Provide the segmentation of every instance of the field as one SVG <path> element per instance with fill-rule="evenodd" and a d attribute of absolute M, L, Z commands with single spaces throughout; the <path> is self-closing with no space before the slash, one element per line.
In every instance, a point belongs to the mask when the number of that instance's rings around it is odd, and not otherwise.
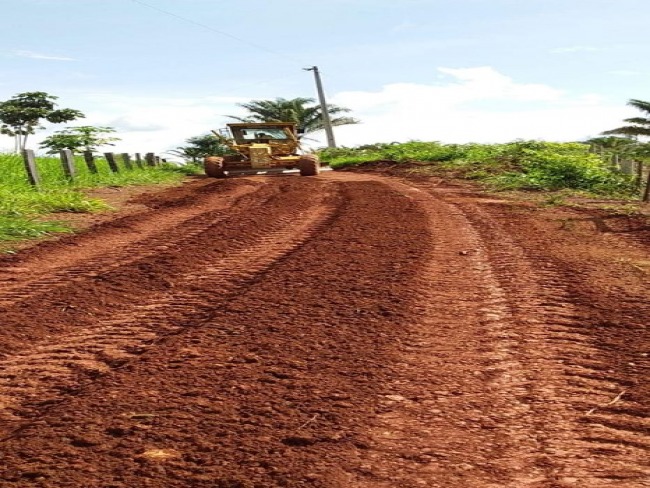
<path fill-rule="evenodd" d="M 82 158 L 77 158 L 76 164 L 79 174 L 72 183 L 66 179 L 59 158 L 38 158 L 37 162 L 42 180 L 41 188 L 37 190 L 30 186 L 27 180 L 22 158 L 18 155 L 0 154 L 0 247 L 3 242 L 45 236 L 55 232 L 65 232 L 71 229 L 63 222 L 43 220 L 37 217 L 51 213 L 85 213 L 106 210 L 107 206 L 101 200 L 90 198 L 83 191 L 99 187 L 120 187 L 130 185 L 149 185 L 159 183 L 179 182 L 184 175 L 170 167 L 149 168 L 129 170 L 122 169 L 120 173 L 112 173 L 104 159 L 97 160 L 98 174 L 93 174 L 89 172 Z"/>

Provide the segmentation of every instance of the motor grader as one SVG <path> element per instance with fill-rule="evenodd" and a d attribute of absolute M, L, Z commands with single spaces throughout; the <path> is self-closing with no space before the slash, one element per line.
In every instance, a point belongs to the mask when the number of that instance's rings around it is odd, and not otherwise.
<path fill-rule="evenodd" d="M 320 163 L 316 155 L 306 154 L 298 154 L 301 149 L 295 124 L 286 122 L 270 122 L 268 123 L 232 123 L 227 126 L 233 138 L 227 138 L 216 132 L 211 131 L 223 144 L 228 146 L 236 154 L 221 156 L 208 156 L 204 158 L 204 166 L 205 172 L 209 177 L 222 178 L 230 175 L 241 174 L 273 173 L 297 168 L 302 176 L 314 176 L 320 173 Z"/>

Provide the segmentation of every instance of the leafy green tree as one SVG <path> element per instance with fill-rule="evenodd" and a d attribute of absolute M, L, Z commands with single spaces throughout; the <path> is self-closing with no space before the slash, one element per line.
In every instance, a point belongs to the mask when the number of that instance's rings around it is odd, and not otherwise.
<path fill-rule="evenodd" d="M 49 149 L 48 153 L 55 153 L 63 149 L 69 149 L 74 152 L 96 151 L 99 146 L 110 145 L 115 145 L 112 143 L 121 139 L 114 137 L 109 137 L 108 134 L 114 133 L 115 129 L 111 127 L 80 126 L 78 127 L 72 127 L 59 131 L 44 139 L 39 147 Z"/>
<path fill-rule="evenodd" d="M 643 113 L 644 117 L 636 117 L 625 119 L 623 120 L 631 125 L 624 126 L 603 132 L 603 134 L 608 135 L 641 136 L 650 136 L 650 102 L 634 99 L 630 99 L 628 102 L 629 105 L 639 110 Z"/>
<path fill-rule="evenodd" d="M 10 99 L 0 103 L 0 133 L 14 137 L 16 153 L 25 148 L 28 136 L 35 133 L 36 129 L 42 129 L 41 123 L 43 119 L 52 123 L 61 123 L 85 117 L 82 112 L 72 109 L 57 109 L 55 101 L 58 97 L 42 92 L 24 92 L 16 95 Z"/>
<path fill-rule="evenodd" d="M 650 162 L 650 143 L 644 142 L 646 143 L 637 143 L 634 147 L 631 153 L 631 156 L 639 160 L 646 162 Z"/>
<path fill-rule="evenodd" d="M 207 156 L 220 156 L 230 154 L 234 152 L 220 139 L 213 135 L 207 134 L 190 138 L 185 141 L 188 145 L 179 147 L 173 150 L 167 151 L 169 153 L 182 158 L 187 161 L 191 161 L 196 164 L 200 158 Z"/>
<path fill-rule="evenodd" d="M 243 117 L 227 116 L 241 122 L 293 122 L 301 134 L 313 133 L 324 129 L 321 107 L 311 98 L 299 98 L 290 99 L 278 98 L 274 100 L 256 100 L 238 105 L 248 111 L 250 115 Z M 340 115 L 351 111 L 349 109 L 330 104 L 327 109 L 333 126 L 340 126 L 360 123 L 358 119 Z"/>

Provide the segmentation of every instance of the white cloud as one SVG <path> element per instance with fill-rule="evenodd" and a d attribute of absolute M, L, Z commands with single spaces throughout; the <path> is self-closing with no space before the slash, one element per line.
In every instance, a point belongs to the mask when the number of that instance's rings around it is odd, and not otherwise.
<path fill-rule="evenodd" d="M 151 132 L 163 130 L 165 129 L 164 125 L 146 120 L 145 121 L 142 114 L 133 114 L 117 118 L 108 122 L 108 126 L 115 128 L 116 131 L 123 132 Z"/>
<path fill-rule="evenodd" d="M 56 56 L 48 55 L 32 51 L 26 50 L 14 50 L 9 54 L 15 57 L 22 57 L 26 58 L 43 60 L 62 61 L 75 61 L 74 58 L 60 56 Z"/>
<path fill-rule="evenodd" d="M 73 102 L 65 103 L 85 113 L 86 117 L 69 123 L 68 126 L 89 125 L 114 127 L 118 132 L 114 135 L 120 139 L 112 150 L 119 152 L 162 152 L 183 145 L 187 138 L 207 133 L 211 130 L 223 127 L 227 121 L 224 115 L 239 112 L 234 103 L 250 101 L 249 97 L 244 98 L 209 96 L 198 98 L 183 98 L 143 97 L 119 95 L 108 93 L 87 93 L 78 95 Z M 65 126 L 46 124 L 48 130 L 40 131 L 31 138 L 30 146 L 35 149 L 42 139 L 53 132 L 61 129 Z M 10 139 L 0 135 L 0 148 L 8 149 L 11 145 Z"/>
<path fill-rule="evenodd" d="M 351 115 L 360 119 L 362 124 L 335 128 L 337 144 L 349 146 L 371 143 L 414 140 L 437 140 L 448 143 L 481 142 L 505 142 L 517 139 L 537 139 L 563 141 L 582 140 L 619 125 L 622 120 L 635 112 L 624 104 L 610 105 L 598 94 L 570 94 L 551 86 L 533 83 L 520 83 L 490 67 L 470 68 L 439 68 L 440 77 L 428 83 L 398 83 L 385 85 L 380 90 L 342 92 L 331 96 L 331 102 L 352 109 Z M 115 126 L 122 140 L 113 148 L 117 152 L 162 152 L 184 144 L 185 139 L 223 127 L 228 121 L 226 114 L 241 114 L 236 104 L 259 98 L 253 93 L 244 97 L 223 97 L 208 95 L 199 98 L 179 97 L 174 98 L 125 96 L 108 93 L 87 93 L 65 103 L 83 111 L 88 116 L 73 125 Z M 46 135 L 63 126 L 49 126 L 50 130 L 41 132 L 32 141 L 32 148 Z M 0 136 L 0 146 L 10 147 L 11 141 Z M 315 145 L 324 145 L 322 133 L 320 139 Z"/>
<path fill-rule="evenodd" d="M 489 67 L 478 67 L 461 69 L 441 68 L 437 70 L 461 82 L 455 86 L 455 95 L 460 100 L 503 99 L 521 101 L 553 101 L 559 99 L 562 94 L 559 90 L 540 84 L 517 84 L 510 78 Z"/>
<path fill-rule="evenodd" d="M 336 128 L 337 142 L 343 146 L 381 142 L 417 140 L 437 140 L 450 143 L 477 142 L 505 142 L 517 139 L 539 139 L 563 141 L 580 140 L 612 127 L 629 114 L 629 109 L 624 106 L 609 106 L 596 94 L 569 95 L 555 88 L 540 84 L 519 83 L 489 67 L 463 69 L 439 68 L 440 73 L 447 75 L 444 81 L 430 84 L 403 83 L 386 85 L 381 90 L 373 92 L 356 91 L 340 93 L 331 98 L 333 103 L 352 109 L 354 116 L 362 120 L 362 124 Z"/>

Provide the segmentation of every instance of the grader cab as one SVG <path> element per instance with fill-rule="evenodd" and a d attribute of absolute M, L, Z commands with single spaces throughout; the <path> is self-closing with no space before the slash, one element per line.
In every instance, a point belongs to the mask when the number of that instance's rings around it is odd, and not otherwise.
<path fill-rule="evenodd" d="M 221 156 L 207 156 L 204 160 L 205 173 L 210 177 L 223 178 L 229 175 L 242 174 L 256 174 L 262 172 L 277 172 L 297 168 L 302 176 L 314 176 L 320 173 L 320 163 L 316 155 L 306 154 L 299 154 L 301 148 L 297 133 L 295 124 L 283 122 L 275 123 L 233 123 L 227 125 L 233 138 L 227 138 L 213 131 L 215 135 L 236 154 Z"/>

